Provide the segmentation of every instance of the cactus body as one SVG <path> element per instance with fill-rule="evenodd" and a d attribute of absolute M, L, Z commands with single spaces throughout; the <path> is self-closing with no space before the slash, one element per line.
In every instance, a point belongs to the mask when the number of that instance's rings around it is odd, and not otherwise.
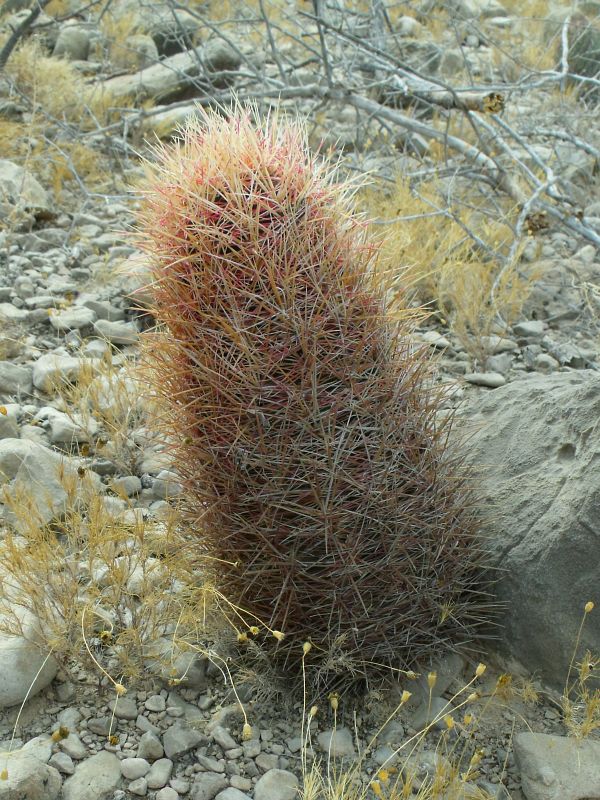
<path fill-rule="evenodd" d="M 364 224 L 350 214 L 350 191 L 333 183 L 325 167 L 308 153 L 301 128 L 272 121 L 261 126 L 252 113 L 237 110 L 229 120 L 208 112 L 184 131 L 177 146 L 159 146 L 140 217 L 139 239 L 149 255 L 154 281 L 150 289 L 159 330 L 146 334 L 145 353 L 154 387 L 161 394 L 176 470 L 182 475 L 189 518 L 197 520 L 198 549 L 214 560 L 219 588 L 239 609 L 248 626 L 260 620 L 286 636 L 273 644 L 275 660 L 285 669 L 299 669 L 305 641 L 313 642 L 306 659 L 323 679 L 336 673 L 364 675 L 377 664 L 404 667 L 446 645 L 468 640 L 485 615 L 486 599 L 477 589 L 481 560 L 469 491 L 456 456 L 447 449 L 447 429 L 435 421 L 442 399 L 432 387 L 430 361 L 410 342 L 411 314 L 392 315 L 386 307 L 385 291 L 372 268 L 377 249 L 367 241 Z"/>

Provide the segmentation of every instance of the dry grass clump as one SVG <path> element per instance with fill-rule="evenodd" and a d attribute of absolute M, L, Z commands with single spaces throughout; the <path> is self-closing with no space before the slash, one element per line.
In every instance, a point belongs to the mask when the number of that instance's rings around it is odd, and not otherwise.
<path fill-rule="evenodd" d="M 198 653 L 222 663 L 213 643 L 223 636 L 230 605 L 213 587 L 210 564 L 202 566 L 186 540 L 186 535 L 175 512 L 159 522 L 145 521 L 141 515 L 129 510 L 116 517 L 99 489 L 98 481 L 82 466 L 75 470 L 62 470 L 60 481 L 67 495 L 64 515 L 50 525 L 41 524 L 36 499 L 23 489 L 4 499 L 18 522 L 19 534 L 6 530 L 1 544 L 2 560 L 0 575 L 0 626 L 3 631 L 17 635 L 29 635 L 22 629 L 23 611 L 37 619 L 35 643 L 54 656 L 67 672 L 82 665 L 110 685 L 139 683 L 150 667 L 155 675 L 170 675 L 174 683 L 186 682 L 180 670 L 180 657 L 185 653 Z"/>
<path fill-rule="evenodd" d="M 383 263 L 393 274 L 392 291 L 411 296 L 430 310 L 457 335 L 465 349 L 479 359 L 485 359 L 482 338 L 496 332 L 500 319 L 509 325 L 517 320 L 537 275 L 533 268 L 517 262 L 506 266 L 501 257 L 509 253 L 514 234 L 508 224 L 491 218 L 481 209 L 468 210 L 447 208 L 439 196 L 435 182 L 419 187 L 418 195 L 401 176 L 392 190 L 368 189 L 363 192 L 361 201 L 371 217 L 375 217 L 374 233 L 382 238 Z M 489 252 L 483 251 L 466 232 L 466 227 L 475 232 L 488 248 Z"/>

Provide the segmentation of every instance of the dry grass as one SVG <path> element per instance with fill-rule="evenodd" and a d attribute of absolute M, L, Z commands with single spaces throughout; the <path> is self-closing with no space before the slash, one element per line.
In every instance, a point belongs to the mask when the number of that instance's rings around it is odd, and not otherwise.
<path fill-rule="evenodd" d="M 502 258 L 508 254 L 514 236 L 507 222 L 513 214 L 509 209 L 506 213 L 506 221 L 493 219 L 483 208 L 446 208 L 435 181 L 419 187 L 418 196 L 400 176 L 393 189 L 387 192 L 378 187 L 364 191 L 361 200 L 370 217 L 385 224 L 373 224 L 374 232 L 383 238 L 383 257 L 381 264 L 394 275 L 393 291 L 401 297 L 415 299 L 424 304 L 455 333 L 467 351 L 480 360 L 485 359 L 484 337 L 496 331 L 498 312 L 508 325 L 517 320 L 537 274 L 523 265 L 515 263 L 504 269 Z M 466 228 L 474 231 L 496 257 L 482 251 L 465 232 Z M 492 288 L 497 280 L 493 298 Z"/>

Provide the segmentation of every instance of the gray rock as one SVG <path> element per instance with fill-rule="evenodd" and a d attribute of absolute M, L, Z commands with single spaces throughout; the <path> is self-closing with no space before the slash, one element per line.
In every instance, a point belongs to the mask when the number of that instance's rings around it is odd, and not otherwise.
<path fill-rule="evenodd" d="M 292 773 L 286 770 L 273 769 L 263 775 L 258 781 L 255 786 L 254 793 L 254 800 L 297 800 L 299 783 L 297 777 Z"/>
<path fill-rule="evenodd" d="M 128 791 L 132 794 L 143 797 L 147 795 L 148 787 L 147 780 L 143 777 L 135 780 L 128 784 Z"/>
<path fill-rule="evenodd" d="M 102 717 L 100 718 L 93 718 L 88 720 L 87 725 L 88 730 L 100 736 L 108 736 L 111 731 L 111 717 Z"/>
<path fill-rule="evenodd" d="M 198 746 L 203 740 L 203 735 L 196 731 L 179 724 L 175 724 L 168 729 L 163 736 L 163 744 L 165 752 L 168 758 L 177 758 Z"/>
<path fill-rule="evenodd" d="M 62 26 L 57 38 L 53 51 L 54 56 L 76 61 L 86 61 L 88 57 L 90 48 L 90 42 L 89 35 L 85 29 L 79 26 L 70 24 Z"/>
<path fill-rule="evenodd" d="M 96 334 L 108 340 L 113 344 L 124 345 L 129 345 L 134 344 L 138 341 L 139 335 L 139 331 L 134 323 L 117 321 L 112 321 L 105 319 L 100 319 L 95 322 L 94 327 Z"/>
<path fill-rule="evenodd" d="M 128 697 L 125 696 L 114 699 L 109 705 L 111 711 L 117 719 L 134 720 L 137 718 L 138 714 L 137 705 L 135 701 Z"/>
<path fill-rule="evenodd" d="M 246 794 L 235 788 L 230 787 L 220 792 L 216 796 L 215 800 L 251 800 L 250 796 Z"/>
<path fill-rule="evenodd" d="M 184 10 L 179 9 L 175 10 L 168 9 L 164 11 L 160 11 L 152 16 L 148 30 L 155 44 L 159 54 L 169 56 L 189 49 L 193 43 L 201 24 L 196 16 Z"/>
<path fill-rule="evenodd" d="M 61 381 L 76 382 L 80 374 L 85 370 L 96 369 L 100 363 L 95 359 L 58 355 L 51 353 L 40 357 L 35 363 L 33 369 L 33 383 L 36 388 L 42 391 L 51 392 L 54 384 Z"/>
<path fill-rule="evenodd" d="M 278 767 L 279 761 L 278 755 L 274 753 L 268 753 L 262 752 L 255 758 L 255 762 L 258 768 L 263 772 L 267 772 Z"/>
<path fill-rule="evenodd" d="M 169 787 L 165 787 L 156 793 L 155 800 L 179 800 L 179 793 L 173 788 Z"/>
<path fill-rule="evenodd" d="M 70 756 L 63 752 L 56 752 L 50 759 L 48 763 L 62 774 L 71 775 L 75 772 L 75 766 Z"/>
<path fill-rule="evenodd" d="M 470 458 L 478 470 L 479 493 L 485 516 L 483 528 L 492 565 L 500 568 L 493 587 L 497 600 L 505 604 L 500 616 L 499 649 L 562 689 L 565 680 L 586 601 L 598 598 L 598 532 L 600 528 L 600 442 L 597 434 L 600 415 L 600 377 L 596 371 L 583 370 L 546 376 L 533 375 L 483 396 L 478 395 L 467 415 L 474 434 L 469 441 Z M 581 651 L 600 652 L 600 615 L 589 614 L 581 636 Z"/>
<path fill-rule="evenodd" d="M 54 209 L 47 193 L 33 175 L 21 166 L 5 159 L 0 159 L 0 204 L 9 208 L 17 207 L 31 212 L 38 217 L 47 218 L 54 216 Z"/>
<path fill-rule="evenodd" d="M 506 380 L 502 374 L 495 372 L 488 372 L 484 373 L 468 373 L 464 375 L 464 380 L 472 384 L 492 388 L 497 388 L 503 386 L 506 382 Z"/>
<path fill-rule="evenodd" d="M 41 445 L 25 439 L 1 439 L 0 444 L 0 486 L 3 486 L 4 500 L 19 499 L 24 493 L 29 499 L 32 510 L 41 522 L 48 523 L 65 510 L 68 498 L 67 492 L 60 479 L 61 470 L 66 476 L 76 475 L 77 463 L 74 459 L 65 458 Z M 0 508 L 5 520 L 20 532 L 26 534 L 31 518 L 24 515 L 15 514 L 8 504 L 3 506 L 0 501 Z M 96 475 L 98 488 L 100 479 Z"/>
<path fill-rule="evenodd" d="M 156 789 L 164 787 L 170 779 L 173 768 L 173 762 L 167 758 L 162 758 L 157 760 L 153 763 L 149 772 L 147 773 L 146 778 L 149 788 Z"/>
<path fill-rule="evenodd" d="M 8 361 L 0 361 L 0 394 L 13 395 L 23 393 L 27 394 L 31 393 L 32 387 L 32 367 L 20 366 Z"/>
<path fill-rule="evenodd" d="M 539 353 L 534 360 L 534 366 L 537 371 L 541 373 L 548 374 L 560 368 L 560 365 L 558 361 L 550 355 L 545 353 Z"/>
<path fill-rule="evenodd" d="M 153 496 L 158 499 L 166 499 L 182 495 L 183 489 L 176 474 L 168 470 L 161 470 L 156 477 L 152 486 Z"/>
<path fill-rule="evenodd" d="M 62 781 L 60 774 L 54 767 L 44 763 L 26 750 L 22 750 L 12 753 L 6 760 L 3 756 L 2 768 L 6 767 L 8 774 L 7 780 L 0 781 L 0 800 L 57 800 L 61 791 Z"/>
<path fill-rule="evenodd" d="M 540 338 L 544 335 L 546 324 L 540 320 L 531 320 L 518 323 L 513 326 L 513 330 L 515 334 L 529 339 L 533 338 L 535 339 Z"/>
<path fill-rule="evenodd" d="M 124 311 L 108 302 L 99 300 L 92 298 L 87 299 L 82 299 L 82 305 L 93 311 L 98 320 L 107 320 L 113 322 L 124 320 Z"/>
<path fill-rule="evenodd" d="M 569 366 L 576 369 L 584 368 L 587 364 L 588 360 L 578 347 L 569 343 L 559 343 L 547 336 L 542 339 L 542 345 L 552 357 L 553 357 L 563 366 Z"/>
<path fill-rule="evenodd" d="M 142 70 L 158 62 L 159 58 L 158 50 L 154 41 L 150 35 L 140 33 L 127 37 L 125 42 L 113 42 L 110 49 L 110 57 L 113 65 L 118 68 Z"/>
<path fill-rule="evenodd" d="M 76 760 L 80 760 L 84 758 L 88 755 L 87 749 L 77 734 L 71 733 L 59 742 L 59 748 L 72 759 Z"/>
<path fill-rule="evenodd" d="M 504 352 L 510 352 L 518 349 L 517 343 L 513 340 L 496 335 L 491 335 L 489 336 L 480 336 L 481 344 L 489 354 L 496 354 Z"/>
<path fill-rule="evenodd" d="M 587 739 L 577 739 L 530 732 L 526 732 L 515 735 L 514 748 L 515 761 L 520 771 L 523 790 L 527 800 L 589 800 L 600 797 L 600 742 Z"/>
<path fill-rule="evenodd" d="M 146 731 L 141 737 L 138 745 L 137 756 L 151 762 L 161 758 L 164 753 L 164 749 L 157 735 L 150 731 Z"/>
<path fill-rule="evenodd" d="M 318 735 L 317 740 L 320 747 L 323 751 L 332 757 L 354 757 L 355 751 L 352 733 L 347 727 L 340 727 L 335 730 L 323 731 Z"/>
<path fill-rule="evenodd" d="M 145 759 L 137 757 L 124 758 L 120 763 L 122 776 L 129 780 L 135 780 L 138 778 L 143 777 L 150 771 L 151 765 Z"/>
<path fill-rule="evenodd" d="M 161 695 L 151 695 L 144 703 L 145 707 L 148 711 L 155 712 L 160 712 L 166 710 L 166 702 L 165 698 Z"/>
<path fill-rule="evenodd" d="M 230 750 L 238 747 L 238 743 L 233 738 L 222 726 L 217 725 L 211 729 L 211 736 L 224 751 Z"/>
<path fill-rule="evenodd" d="M 49 315 L 49 320 L 52 327 L 59 332 L 66 332 L 72 330 L 80 330 L 90 326 L 95 321 L 96 317 L 95 313 L 91 309 L 84 307 L 74 306 L 61 311 L 55 311 Z"/>
<path fill-rule="evenodd" d="M 74 774 L 65 781 L 63 788 L 63 800 L 108 800 L 114 790 L 118 787 L 121 780 L 120 762 L 115 755 L 106 751 L 101 752 L 81 762 L 77 766 Z"/>
<path fill-rule="evenodd" d="M 226 788 L 228 783 L 227 779 L 224 775 L 210 772 L 197 774 L 192 785 L 189 796 L 191 800 L 213 800 L 219 792 Z M 285 800 L 281 795 L 277 800 Z"/>
<path fill-rule="evenodd" d="M 444 698 L 433 696 L 430 701 L 423 702 L 415 712 L 411 721 L 411 725 L 415 730 L 420 731 L 426 728 L 429 724 L 433 722 L 432 729 L 445 730 L 447 727 L 443 717 L 449 714 L 451 715 L 454 710 L 453 704 Z"/>
<path fill-rule="evenodd" d="M 19 308 L 14 304 L 6 302 L 0 302 L 0 321 L 11 323 L 23 323 L 28 321 L 30 316 L 29 312 L 27 310 Z"/>
<path fill-rule="evenodd" d="M 13 439 L 19 437 L 18 416 L 20 406 L 17 404 L 6 404 L 0 408 L 0 439 Z"/>
<path fill-rule="evenodd" d="M 24 636 L 14 636 L 4 632 L 0 633 L 0 709 L 22 703 L 25 698 L 33 696 L 50 684 L 56 674 L 58 667 L 56 661 L 45 652 L 44 648 L 38 645 L 41 641 L 39 623 L 30 613 L 16 608 L 15 613 L 20 620 Z M 4 596 L 9 592 L 0 580 L 0 590 Z"/>

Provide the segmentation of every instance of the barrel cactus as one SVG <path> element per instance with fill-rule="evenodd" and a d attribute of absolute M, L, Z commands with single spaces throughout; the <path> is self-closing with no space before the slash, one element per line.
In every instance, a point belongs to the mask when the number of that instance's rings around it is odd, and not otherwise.
<path fill-rule="evenodd" d="M 390 306 L 382 271 L 375 269 L 377 246 L 369 239 L 365 222 L 352 213 L 352 187 L 334 181 L 332 169 L 309 152 L 303 126 L 238 108 L 227 115 L 207 111 L 181 131 L 176 143 L 155 146 L 139 214 L 138 239 L 148 258 L 153 281 L 148 289 L 157 326 L 145 335 L 144 354 L 152 385 L 161 398 L 161 419 L 184 490 L 184 504 L 198 550 L 213 566 L 216 585 L 236 611 L 229 616 L 243 640 L 263 641 L 279 671 L 297 674 L 303 663 L 322 687 L 392 666 L 401 670 L 445 647 L 470 642 L 488 616 L 489 601 L 480 584 L 484 563 L 470 489 L 460 453 L 448 444 L 449 418 L 439 413 L 443 402 L 428 355 L 413 342 L 414 311 Z"/>

